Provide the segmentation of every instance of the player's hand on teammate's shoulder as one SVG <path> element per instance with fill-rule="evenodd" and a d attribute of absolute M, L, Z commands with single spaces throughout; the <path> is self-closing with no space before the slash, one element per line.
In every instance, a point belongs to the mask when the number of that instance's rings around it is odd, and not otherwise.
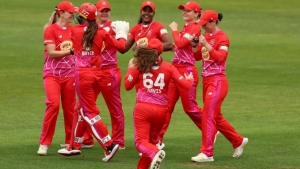
<path fill-rule="evenodd" d="M 188 80 L 194 80 L 192 72 L 191 71 L 189 75 L 184 74 L 184 75 L 187 81 Z"/>

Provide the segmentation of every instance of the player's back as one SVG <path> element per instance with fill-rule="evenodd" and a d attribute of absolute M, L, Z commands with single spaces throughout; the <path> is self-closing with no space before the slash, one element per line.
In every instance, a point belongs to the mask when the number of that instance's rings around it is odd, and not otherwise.
<path fill-rule="evenodd" d="M 160 65 L 161 66 L 152 66 L 150 71 L 146 73 L 140 73 L 139 76 L 139 84 L 140 88 L 138 90 L 137 97 L 137 101 L 150 103 L 162 105 L 167 105 L 167 97 L 168 85 L 171 79 L 172 75 L 172 69 L 170 69 L 172 65 L 164 61 L 162 61 Z"/>

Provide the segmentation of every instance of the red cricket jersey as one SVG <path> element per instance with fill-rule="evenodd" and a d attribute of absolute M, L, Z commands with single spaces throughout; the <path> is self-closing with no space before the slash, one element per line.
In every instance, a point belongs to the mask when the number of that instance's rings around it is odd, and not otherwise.
<path fill-rule="evenodd" d="M 104 42 L 103 45 L 101 54 L 102 60 L 102 64 L 101 66 L 115 65 L 118 64 L 117 51 L 116 47 L 108 44 L 109 43 Z M 115 36 L 115 32 L 112 30 L 111 25 L 112 21 L 108 20 L 107 22 L 101 25 L 99 25 L 99 29 L 102 29 L 108 32 L 109 35 L 114 38 Z M 125 47 L 125 42 L 124 45 Z"/>
<path fill-rule="evenodd" d="M 92 49 L 84 49 L 84 47 L 82 43 L 83 35 L 87 27 L 87 25 L 83 24 L 84 25 L 78 24 L 74 26 L 73 26 L 72 30 L 71 37 L 73 43 L 75 56 L 76 58 L 76 66 L 77 68 L 88 67 L 92 67 L 94 66 L 99 67 L 101 64 L 101 59 L 100 55 L 101 53 L 104 40 L 106 37 L 107 32 L 103 30 L 99 29 L 98 30 L 93 40 Z"/>
<path fill-rule="evenodd" d="M 153 21 L 153 22 L 148 25 L 144 25 L 141 23 L 136 25 L 131 29 L 129 33 L 129 37 L 135 40 L 136 44 L 142 44 L 149 41 L 151 39 L 156 38 L 162 41 L 162 36 L 169 33 L 168 32 L 167 30 L 164 26 L 164 25 L 158 22 Z"/>
<path fill-rule="evenodd" d="M 178 71 L 174 66 L 164 61 L 158 66 L 153 66 L 148 73 L 141 73 L 135 68 L 130 68 L 127 72 L 125 78 L 125 86 L 126 90 L 131 90 L 137 83 L 139 86 L 136 98 L 137 102 L 143 102 L 161 105 L 167 105 L 167 101 L 168 99 L 167 94 L 168 90 L 168 86 L 171 79 L 182 89 L 189 89 L 193 84 L 192 80 L 186 80 Z"/>
<path fill-rule="evenodd" d="M 48 76 L 69 77 L 73 77 L 74 75 L 74 66 L 75 64 L 74 57 L 71 55 L 59 58 L 50 58 L 46 49 L 45 47 L 44 54 L 44 70 L 43 77 Z M 73 45 L 73 44 L 70 38 L 71 32 L 71 28 L 73 28 L 69 25 L 66 27 L 62 27 L 56 23 L 54 23 L 46 28 L 44 32 L 44 45 L 50 44 L 54 44 L 56 46 L 55 50 L 58 51 L 63 51 L 72 49 Z"/>
<path fill-rule="evenodd" d="M 196 22 L 192 22 L 190 23 L 186 23 L 181 31 L 178 34 L 178 31 L 173 31 L 172 33 L 175 45 L 175 54 L 172 60 L 172 63 L 175 64 L 188 64 L 195 65 L 195 59 L 192 51 L 192 47 L 190 43 L 190 39 L 194 36 L 200 37 L 201 31 L 199 24 L 198 26 Z"/>
<path fill-rule="evenodd" d="M 208 33 L 205 33 L 204 36 L 206 40 L 212 47 L 213 48 L 209 51 L 203 46 L 198 46 L 198 51 L 194 54 L 196 59 L 200 60 L 201 58 L 202 62 L 202 74 L 200 74 L 204 77 L 221 74 L 226 74 L 225 70 L 226 68 L 226 62 L 228 54 L 228 50 L 230 45 L 230 42 L 228 37 L 225 32 L 221 31 L 223 30 L 218 30 L 218 31 L 212 34 Z"/>

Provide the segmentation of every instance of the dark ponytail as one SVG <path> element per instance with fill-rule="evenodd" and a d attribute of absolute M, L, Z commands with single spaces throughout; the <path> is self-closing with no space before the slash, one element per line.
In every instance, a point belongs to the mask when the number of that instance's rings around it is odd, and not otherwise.
<path fill-rule="evenodd" d="M 139 15 L 138 24 L 142 23 L 142 17 L 140 16 Z"/>
<path fill-rule="evenodd" d="M 217 25 L 223 18 L 223 14 L 222 13 L 218 13 L 218 19 L 216 23 Z"/>
<path fill-rule="evenodd" d="M 96 21 L 97 20 L 91 21 L 88 20 L 89 24 L 85 32 L 84 31 L 83 39 L 82 43 L 83 43 L 85 50 L 92 50 L 92 48 L 93 40 L 96 34 L 98 29 L 98 25 Z"/>

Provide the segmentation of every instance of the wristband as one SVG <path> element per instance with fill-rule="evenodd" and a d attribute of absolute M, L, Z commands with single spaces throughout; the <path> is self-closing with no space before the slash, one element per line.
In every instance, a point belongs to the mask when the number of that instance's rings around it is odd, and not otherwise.
<path fill-rule="evenodd" d="M 74 55 L 74 50 L 70 49 L 70 54 L 73 55 Z"/>

